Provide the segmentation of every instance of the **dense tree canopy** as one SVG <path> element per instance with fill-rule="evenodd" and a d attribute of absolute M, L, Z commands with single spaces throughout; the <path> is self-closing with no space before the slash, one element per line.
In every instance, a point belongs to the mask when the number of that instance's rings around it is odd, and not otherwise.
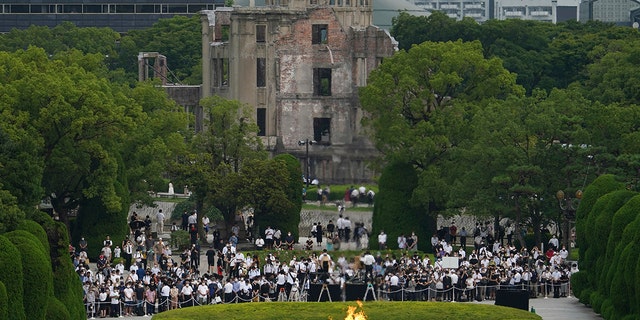
<path fill-rule="evenodd" d="M 517 83 L 522 85 L 529 94 L 537 87 L 549 91 L 554 88 L 565 88 L 573 82 L 587 80 L 588 65 L 595 62 L 605 53 L 609 43 L 619 40 L 636 40 L 640 38 L 640 33 L 631 28 L 617 26 L 596 21 L 581 23 L 574 21 L 568 21 L 556 24 L 516 19 L 498 20 L 490 20 L 480 25 L 469 19 L 460 21 L 450 18 L 441 12 L 435 12 L 428 16 L 413 16 L 407 13 L 402 13 L 394 19 L 391 33 L 399 42 L 399 47 L 406 50 L 425 41 L 454 41 L 460 39 L 464 41 L 479 40 L 482 44 L 484 56 L 488 58 L 497 57 L 502 59 L 506 69 L 517 74 Z"/>
<path fill-rule="evenodd" d="M 368 86 L 362 89 L 360 96 L 363 108 L 368 114 L 365 122 L 373 128 L 373 138 L 377 147 L 389 161 L 396 160 L 411 164 L 420 169 L 420 185 L 414 192 L 413 200 L 420 203 L 426 208 L 444 207 L 447 189 L 444 177 L 452 174 L 444 168 L 449 161 L 451 152 L 470 139 L 473 133 L 469 129 L 468 108 L 474 108 L 465 101 L 481 101 L 487 99 L 503 98 L 511 94 L 522 95 L 522 89 L 515 84 L 515 76 L 506 71 L 497 59 L 484 59 L 479 41 L 466 43 L 459 41 L 442 43 L 426 42 L 406 52 L 402 51 L 385 61 L 378 69 L 371 73 Z"/>
<path fill-rule="evenodd" d="M 256 223 L 270 223 L 274 221 L 282 221 L 282 227 L 296 221 L 299 217 L 291 216 L 291 210 L 300 206 L 301 197 L 290 197 L 290 179 L 292 175 L 286 161 L 276 159 L 268 160 L 260 139 L 256 134 L 258 129 L 256 124 L 252 122 L 247 106 L 235 100 L 227 100 L 217 96 L 202 99 L 201 104 L 208 115 L 204 130 L 193 136 L 186 155 L 170 166 L 173 175 L 183 184 L 188 185 L 194 194 L 199 216 L 211 206 L 218 208 L 222 213 L 227 223 L 232 224 L 238 210 L 250 209 L 254 211 Z"/>
<path fill-rule="evenodd" d="M 511 217 L 518 223 L 516 227 L 529 225 L 540 242 L 539 226 L 562 222 L 563 218 L 555 195 L 559 189 L 572 196 L 601 173 L 612 173 L 633 188 L 638 186 L 638 129 L 633 123 L 640 121 L 639 109 L 634 103 L 635 83 L 612 82 L 608 80 L 633 76 L 617 76 L 625 67 L 617 68 L 617 61 L 628 69 L 633 69 L 634 42 L 627 44 L 606 40 L 607 48 L 599 50 L 602 58 L 592 58 L 584 84 L 577 82 L 564 89 L 543 90 L 535 89 L 526 95 L 515 82 L 515 75 L 507 71 L 497 57 L 485 58 L 486 50 L 479 42 L 424 42 L 385 60 L 383 64 L 369 76 L 368 86 L 361 90 L 361 103 L 367 114 L 364 121 L 372 130 L 374 141 L 383 155 L 382 162 L 406 161 L 418 169 L 420 180 L 411 197 L 433 213 L 456 213 L 462 210 L 496 218 Z M 520 40 L 520 45 L 532 50 L 543 46 L 530 40 Z M 494 28 L 503 25 L 496 21 L 487 24 Z M 614 38 L 626 33 L 612 33 Z"/>
<path fill-rule="evenodd" d="M 52 28 L 44 26 L 31 26 L 26 29 L 14 29 L 8 33 L 0 35 L 0 51 L 13 52 L 19 50 L 25 50 L 30 46 L 36 46 L 44 49 L 47 54 L 62 59 L 72 51 L 76 51 L 99 60 L 100 66 L 104 67 L 102 75 L 117 82 L 129 84 L 134 87 L 138 77 L 138 53 L 143 52 L 159 52 L 167 57 L 170 72 L 168 82 L 173 83 L 196 84 L 201 83 L 201 27 L 198 14 L 189 18 L 181 16 L 158 20 L 152 27 L 140 30 L 133 30 L 123 36 L 109 28 L 79 27 L 69 22 L 63 22 Z M 78 62 L 76 54 L 73 58 Z M 88 65 L 82 65 L 86 69 Z"/>

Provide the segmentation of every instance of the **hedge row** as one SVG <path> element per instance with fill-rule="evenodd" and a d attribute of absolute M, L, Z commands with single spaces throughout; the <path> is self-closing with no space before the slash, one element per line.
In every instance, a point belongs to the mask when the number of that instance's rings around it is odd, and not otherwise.
<path fill-rule="evenodd" d="M 412 205 L 409 200 L 418 184 L 418 174 L 411 165 L 404 163 L 392 163 L 384 169 L 379 181 L 379 192 L 376 196 L 376 204 L 374 208 L 371 235 L 368 245 L 372 248 L 378 248 L 377 236 L 382 229 L 387 235 L 387 247 L 394 249 L 398 248 L 396 240 L 399 235 L 410 236 L 413 231 L 418 237 L 418 249 L 422 251 L 431 251 L 430 239 L 436 228 L 435 220 L 431 217 L 421 208 Z"/>
<path fill-rule="evenodd" d="M 577 214 L 576 228 L 580 250 L 580 272 L 571 276 L 571 280 L 574 293 L 583 303 L 591 305 L 593 309 L 607 319 L 640 318 L 640 213 L 640 194 L 628 190 L 611 175 L 602 175 L 586 189 Z"/>
<path fill-rule="evenodd" d="M 69 257 L 68 252 L 69 238 L 67 230 L 64 224 L 54 221 L 50 216 L 45 213 L 40 211 L 36 211 L 30 215 L 30 219 L 38 223 L 45 231 L 48 237 L 50 252 L 52 269 L 55 276 L 53 280 L 55 297 L 65 306 L 71 316 L 70 319 L 82 319 L 86 317 L 85 309 L 82 301 L 83 297 L 82 285 L 80 280 Z"/>
<path fill-rule="evenodd" d="M 25 313 L 27 319 L 45 319 L 48 301 L 48 297 L 53 295 L 53 274 L 49 260 L 42 245 L 35 236 L 24 230 L 15 230 L 4 235 L 19 249 L 23 268 L 23 305 L 26 306 Z"/>
<path fill-rule="evenodd" d="M 53 221 L 50 216 L 42 212 L 37 211 L 30 214 L 29 219 L 22 221 L 17 225 L 17 229 L 0 235 L 0 270 L 4 270 L 0 274 L 0 319 L 14 319 L 18 320 L 29 319 L 86 319 L 82 298 L 83 292 L 79 278 L 75 272 L 68 254 L 69 239 L 66 227 L 61 223 Z"/>
<path fill-rule="evenodd" d="M 23 271 L 20 251 L 17 248 L 8 238 L 3 235 L 0 235 L 0 268 L 3 272 L 0 272 L 0 280 L 5 286 L 7 292 L 8 308 L 8 320 L 23 320 L 27 318 L 24 311 L 23 296 L 24 291 L 23 282 Z"/>

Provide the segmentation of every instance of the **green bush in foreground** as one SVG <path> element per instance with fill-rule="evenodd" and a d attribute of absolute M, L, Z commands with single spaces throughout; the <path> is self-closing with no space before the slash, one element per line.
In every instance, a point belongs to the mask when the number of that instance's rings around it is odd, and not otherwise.
<path fill-rule="evenodd" d="M 182 319 L 199 319 L 203 320 L 228 319 L 240 320 L 247 319 L 254 320 L 281 319 L 300 319 L 311 320 L 344 319 L 347 313 L 348 307 L 357 307 L 356 301 L 328 303 L 322 302 L 296 303 L 289 302 L 281 303 L 276 302 L 270 303 L 253 303 L 218 305 L 184 308 L 161 313 L 154 316 L 153 320 Z M 472 319 L 476 320 L 491 319 L 542 319 L 538 315 L 522 310 L 500 306 L 476 304 L 456 304 L 432 302 L 365 302 L 362 309 L 358 308 L 356 312 L 363 310 L 369 320 L 384 319 Z"/>
<path fill-rule="evenodd" d="M 3 282 L 0 281 L 0 319 L 8 319 L 8 300 L 6 288 Z"/>
<path fill-rule="evenodd" d="M 58 320 L 73 319 L 70 314 L 67 308 L 61 301 L 57 299 L 53 296 L 49 296 L 48 301 L 46 313 L 46 320 Z M 82 319 L 81 317 L 77 319 Z"/>
<path fill-rule="evenodd" d="M 23 286 L 24 290 L 23 299 L 24 310 L 27 319 L 32 320 L 46 319 L 46 314 L 48 298 L 53 295 L 53 275 L 52 268 L 49 262 L 48 254 L 37 237 L 23 230 L 15 230 L 4 235 L 19 249 L 23 268 Z"/>
<path fill-rule="evenodd" d="M 7 291 L 7 300 L 8 318 L 3 319 L 16 320 L 27 319 L 24 311 L 23 298 L 24 289 L 23 282 L 23 272 L 21 256 L 20 252 L 6 236 L 0 234 L 0 268 L 3 272 L 0 272 L 0 281 L 4 284 Z"/>

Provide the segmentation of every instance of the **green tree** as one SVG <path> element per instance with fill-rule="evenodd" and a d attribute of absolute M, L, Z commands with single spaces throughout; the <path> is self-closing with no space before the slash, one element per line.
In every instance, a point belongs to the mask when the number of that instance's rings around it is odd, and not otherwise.
<path fill-rule="evenodd" d="M 119 142 L 133 123 L 132 116 L 137 116 L 135 106 L 124 107 L 129 102 L 118 90 L 113 90 L 106 80 L 98 78 L 75 65 L 66 65 L 59 61 L 49 59 L 42 49 L 31 48 L 26 51 L 19 51 L 14 54 L 0 53 L 0 59 L 3 65 L 10 65 L 12 69 L 10 76 L 3 78 L 4 85 L 11 87 L 12 104 L 7 107 L 15 114 L 27 114 L 30 122 L 44 141 L 40 155 L 44 163 L 42 184 L 46 195 L 52 195 L 52 204 L 60 216 L 61 221 L 68 223 L 68 213 L 77 207 L 78 201 L 84 197 L 98 197 L 110 208 L 119 208 L 122 204 L 115 193 L 113 182 L 117 168 L 114 157 Z"/>
<path fill-rule="evenodd" d="M 511 97 L 504 101 L 495 101 L 490 103 L 474 116 L 472 124 L 475 140 L 458 150 L 463 159 L 463 164 L 470 168 L 458 181 L 456 194 L 473 194 L 471 202 L 459 204 L 480 212 L 496 213 L 496 221 L 505 216 L 516 219 L 516 227 L 529 225 L 535 233 L 536 243 L 541 243 L 540 225 L 547 225 L 552 219 L 559 224 L 562 219 L 558 216 L 561 212 L 555 199 L 556 191 L 561 190 L 571 194 L 584 187 L 585 181 L 593 176 L 594 170 L 589 171 L 591 161 L 588 155 L 596 150 L 586 147 L 592 141 L 587 128 L 583 127 L 579 111 L 587 102 L 576 93 L 557 90 L 548 95 L 541 91 L 535 91 L 533 97 Z"/>
<path fill-rule="evenodd" d="M 640 105 L 640 92 L 639 76 L 635 71 L 638 67 L 640 48 L 640 39 L 629 40 L 625 39 L 611 42 L 604 49 L 601 57 L 592 64 L 588 66 L 588 78 L 585 83 L 585 91 L 591 99 L 601 102 L 605 104 L 617 103 L 625 105 L 631 104 Z"/>
<path fill-rule="evenodd" d="M 167 65 L 170 71 L 169 82 L 189 84 L 201 84 L 201 61 L 202 55 L 201 51 L 202 43 L 201 26 L 199 14 L 191 17 L 177 16 L 167 19 L 161 19 L 149 28 L 138 30 L 133 30 L 124 37 L 120 45 L 118 56 L 118 65 L 128 72 L 137 74 L 137 57 L 139 52 L 158 52 L 167 57 Z"/>
<path fill-rule="evenodd" d="M 435 219 L 426 212 L 421 206 L 411 202 L 414 190 L 418 187 L 418 173 L 413 166 L 407 163 L 393 162 L 385 167 L 379 181 L 379 191 L 376 195 L 376 204 L 374 209 L 371 234 L 378 235 L 382 229 L 388 235 L 388 239 L 395 239 L 402 234 L 409 236 L 411 232 L 415 232 L 419 239 L 418 248 L 425 251 L 431 249 L 429 239 L 436 229 Z M 369 245 L 373 248 L 378 247 L 376 235 L 369 238 Z M 390 241 L 389 248 L 397 248 L 397 244 Z"/>
<path fill-rule="evenodd" d="M 30 46 L 36 46 L 44 49 L 48 55 L 52 55 L 72 49 L 76 49 L 85 54 L 91 54 L 98 53 L 104 56 L 114 57 L 116 53 L 116 47 L 121 35 L 110 28 L 82 27 L 78 27 L 69 21 L 63 22 L 52 28 L 45 26 L 38 26 L 32 25 L 25 29 L 13 29 L 8 33 L 0 35 L 0 51 L 4 51 L 13 52 L 19 50 L 25 50 Z"/>
<path fill-rule="evenodd" d="M 23 210 L 18 207 L 18 203 L 16 198 L 7 190 L 2 189 L 2 185 L 0 183 L 0 233 L 1 233 L 13 230 L 20 224 L 21 220 L 23 220 L 25 215 Z"/>
<path fill-rule="evenodd" d="M 403 51 L 384 61 L 380 67 L 372 72 L 368 80 L 368 86 L 360 91 L 361 106 L 367 113 L 364 123 L 373 129 L 372 134 L 376 147 L 382 152 L 385 162 L 399 161 L 416 166 L 420 180 L 412 195 L 412 201 L 422 206 L 429 214 L 443 213 L 457 175 L 465 168 L 459 168 L 453 157 L 461 146 L 475 139 L 470 124 L 474 114 L 484 100 L 503 99 L 512 94 L 521 95 L 524 90 L 515 84 L 515 76 L 503 68 L 499 59 L 485 59 L 479 42 L 458 42 L 434 43 L 428 42 L 415 46 L 407 52 Z"/>
<path fill-rule="evenodd" d="M 43 193 L 41 182 L 42 174 L 44 167 L 44 161 L 39 155 L 44 141 L 29 122 L 29 117 L 27 113 L 14 113 L 10 107 L 13 99 L 11 91 L 17 89 L 12 86 L 0 83 L 0 91 L 5 93 L 0 95 L 0 113 L 3 120 L 0 124 L 0 176 L 2 176 L 2 186 L 15 198 L 18 205 L 23 209 L 33 208 L 42 199 Z M 0 71 L 7 68 L 0 65 Z M 10 211 L 6 211 L 4 215 L 9 215 Z M 8 199 L 3 195 L 3 202 Z"/>
<path fill-rule="evenodd" d="M 266 154 L 262 149 L 261 141 L 256 134 L 258 129 L 256 124 L 250 121 L 251 118 L 248 107 L 235 100 L 227 100 L 218 96 L 211 96 L 200 101 L 208 120 L 204 125 L 204 130 L 193 136 L 191 140 L 188 153 L 178 158 L 170 167 L 172 175 L 181 183 L 177 185 L 188 185 L 193 193 L 192 197 L 196 204 L 200 222 L 202 213 L 207 206 L 214 206 L 219 209 L 229 224 L 233 223 L 233 218 L 241 205 L 238 200 L 238 189 L 229 189 L 230 186 L 242 187 L 242 181 L 240 171 L 244 162 L 253 159 L 266 159 Z"/>
<path fill-rule="evenodd" d="M 185 154 L 187 147 L 185 139 L 190 137 L 187 114 L 174 101 L 170 100 L 165 91 L 155 86 L 151 83 L 138 83 L 136 87 L 127 90 L 127 95 L 141 106 L 143 114 L 140 118 L 140 123 L 127 136 L 122 147 L 123 164 L 125 168 L 127 185 L 132 200 L 149 205 L 153 205 L 153 199 L 149 196 L 149 191 L 163 191 L 169 181 L 164 178 L 164 173 L 175 158 Z"/>
<path fill-rule="evenodd" d="M 288 166 L 283 158 L 268 160 L 250 160 L 245 162 L 240 170 L 241 185 L 236 196 L 240 205 L 253 208 L 256 226 L 264 229 L 268 226 L 279 227 L 285 233 L 289 231 L 296 235 L 300 219 L 301 195 L 301 174 L 298 163 L 296 163 L 299 173 L 295 178 L 295 184 L 299 186 L 296 190 L 297 195 L 293 195 L 291 180 L 293 175 Z"/>

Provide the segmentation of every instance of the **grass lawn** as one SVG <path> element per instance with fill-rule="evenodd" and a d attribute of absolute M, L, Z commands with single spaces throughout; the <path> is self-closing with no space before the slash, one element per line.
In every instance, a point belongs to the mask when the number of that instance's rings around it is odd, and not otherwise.
<path fill-rule="evenodd" d="M 313 319 L 324 320 L 331 319 L 336 320 L 346 318 L 348 307 L 357 307 L 357 301 L 348 302 L 309 302 L 305 303 L 289 302 L 249 303 L 218 305 L 185 308 L 161 313 L 153 316 L 153 320 L 176 319 L 228 320 L 297 319 Z M 538 315 L 522 310 L 511 308 L 491 305 L 467 303 L 419 302 L 365 302 L 362 309 L 358 308 L 354 312 L 364 311 L 366 318 L 371 320 L 380 319 L 471 319 L 475 320 L 490 319 L 542 319 Z"/>

